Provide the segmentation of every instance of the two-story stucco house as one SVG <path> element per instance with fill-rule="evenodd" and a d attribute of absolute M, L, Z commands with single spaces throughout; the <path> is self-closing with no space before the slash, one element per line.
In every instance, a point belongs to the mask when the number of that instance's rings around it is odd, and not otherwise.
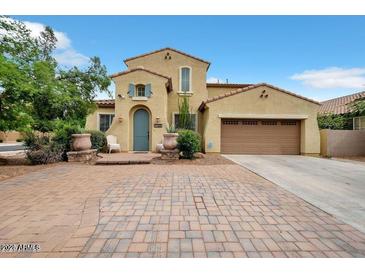
<path fill-rule="evenodd" d="M 157 144 L 161 143 L 167 126 L 175 124 L 178 113 L 178 99 L 188 95 L 196 130 L 202 135 L 204 152 L 247 154 L 318 154 L 320 150 L 319 130 L 317 123 L 317 114 L 320 103 L 268 84 L 234 84 L 206 83 L 206 78 L 210 63 L 204 60 L 172 48 L 165 48 L 124 60 L 127 70 L 111 75 L 116 87 L 115 94 L 115 100 L 101 100 L 97 102 L 98 108 L 94 113 L 87 118 L 86 129 L 99 129 L 117 137 L 123 151 L 154 151 Z"/>

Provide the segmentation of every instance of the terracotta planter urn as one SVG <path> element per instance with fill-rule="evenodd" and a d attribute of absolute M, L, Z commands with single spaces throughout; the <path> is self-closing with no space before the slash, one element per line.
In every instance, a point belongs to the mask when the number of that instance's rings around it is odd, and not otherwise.
<path fill-rule="evenodd" d="M 87 150 L 91 149 L 92 143 L 91 145 L 91 140 L 90 138 L 91 134 L 72 134 L 72 149 L 75 151 L 80 151 Z"/>
<path fill-rule="evenodd" d="M 172 150 L 176 149 L 177 145 L 177 141 L 178 133 L 164 133 L 163 136 L 164 136 L 163 145 L 165 150 Z"/>

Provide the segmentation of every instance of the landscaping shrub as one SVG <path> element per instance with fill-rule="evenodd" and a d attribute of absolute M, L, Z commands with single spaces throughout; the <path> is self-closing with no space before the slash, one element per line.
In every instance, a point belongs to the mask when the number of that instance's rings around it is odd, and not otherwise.
<path fill-rule="evenodd" d="M 64 146 L 53 141 L 47 136 L 41 135 L 43 136 L 38 136 L 31 132 L 27 132 L 25 136 L 24 142 L 26 147 L 26 153 L 27 157 L 31 163 L 35 165 L 38 164 L 45 164 L 57 162 L 63 159 Z"/>
<path fill-rule="evenodd" d="M 54 132 L 53 139 L 51 140 L 57 144 L 62 147 L 63 147 L 63 150 L 62 157 L 65 162 L 67 159 L 67 155 L 66 153 L 71 150 L 72 142 L 72 134 L 78 134 L 82 132 L 82 130 L 80 126 L 76 124 L 67 123 L 63 122 L 60 122 L 57 126 Z"/>
<path fill-rule="evenodd" d="M 33 149 L 27 150 L 27 157 L 30 161 L 31 163 L 35 165 L 40 164 L 47 164 L 62 161 L 63 157 L 64 147 L 54 142 L 48 143 L 50 144 L 40 146 L 38 149 Z"/>
<path fill-rule="evenodd" d="M 105 152 L 107 149 L 107 141 L 105 133 L 101 132 L 103 131 L 93 130 L 87 130 L 83 133 L 87 133 L 91 134 L 91 137 L 92 149 L 97 149 L 98 152 Z"/>
<path fill-rule="evenodd" d="M 82 133 L 82 130 L 79 125 L 67 123 L 60 123 L 55 130 L 54 133 L 53 141 L 54 141 L 59 144 L 64 146 L 66 152 L 71 150 L 72 140 L 71 136 L 73 135 L 71 134 L 78 134 Z"/>
<path fill-rule="evenodd" d="M 332 129 L 336 130 L 345 129 L 346 123 L 348 119 L 349 118 L 342 115 L 329 114 L 327 115 L 318 115 L 317 119 L 318 121 L 318 125 L 320 129 Z"/>
<path fill-rule="evenodd" d="M 201 140 L 200 136 L 197 132 L 190 130 L 181 130 L 177 139 L 177 143 L 178 143 L 177 147 L 180 151 L 182 154 L 182 158 L 187 159 L 193 159 L 194 155 L 195 152 L 199 152 L 201 149 Z"/>
<path fill-rule="evenodd" d="M 21 139 L 16 139 L 16 142 L 23 142 L 25 140 Z"/>

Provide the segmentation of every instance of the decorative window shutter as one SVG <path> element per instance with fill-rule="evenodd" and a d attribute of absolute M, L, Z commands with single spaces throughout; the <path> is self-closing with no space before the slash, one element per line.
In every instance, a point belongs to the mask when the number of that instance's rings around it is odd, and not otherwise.
<path fill-rule="evenodd" d="M 146 84 L 145 87 L 145 96 L 147 97 L 151 97 L 152 92 L 151 88 L 151 84 Z"/>
<path fill-rule="evenodd" d="M 129 85 L 128 94 L 129 96 L 134 97 L 135 95 L 135 85 L 131 83 Z"/>

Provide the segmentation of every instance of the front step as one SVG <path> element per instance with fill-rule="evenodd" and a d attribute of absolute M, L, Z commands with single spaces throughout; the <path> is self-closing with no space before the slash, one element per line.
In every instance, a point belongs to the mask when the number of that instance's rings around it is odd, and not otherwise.
<path fill-rule="evenodd" d="M 134 165 L 145 164 L 149 164 L 152 162 L 149 160 L 106 160 L 100 159 L 95 162 L 95 165 Z"/>

